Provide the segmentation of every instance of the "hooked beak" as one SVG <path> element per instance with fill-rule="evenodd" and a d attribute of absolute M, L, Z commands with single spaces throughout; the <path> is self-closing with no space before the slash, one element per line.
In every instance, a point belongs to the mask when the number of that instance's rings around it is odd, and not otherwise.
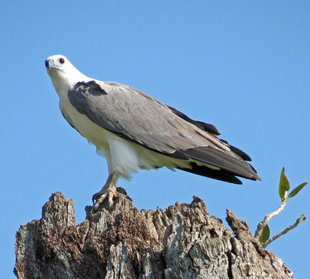
<path fill-rule="evenodd" d="M 47 70 L 50 70 L 49 59 L 46 59 L 45 61 L 45 65 Z"/>

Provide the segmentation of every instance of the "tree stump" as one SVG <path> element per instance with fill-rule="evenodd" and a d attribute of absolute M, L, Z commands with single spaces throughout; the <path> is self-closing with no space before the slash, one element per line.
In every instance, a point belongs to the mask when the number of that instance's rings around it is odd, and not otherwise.
<path fill-rule="evenodd" d="M 170 206 L 165 210 L 160 209 L 139 211 L 133 204 L 131 200 L 124 198 L 115 200 L 112 206 L 104 202 L 95 213 L 90 206 L 86 208 L 86 220 L 80 224 L 75 225 L 74 200 L 66 200 L 62 193 L 53 193 L 48 202 L 43 206 L 42 218 L 21 226 L 16 235 L 16 264 L 14 270 L 17 277 L 21 279 L 44 278 L 62 279 L 71 278 L 77 279 L 108 278 L 146 278 L 150 279 L 167 278 L 293 278 L 293 274 L 277 256 L 261 247 L 250 233 L 247 223 L 238 219 L 232 211 L 228 210 L 226 219 L 232 230 L 227 229 L 218 218 L 209 215 L 203 201 L 195 196 L 191 204 L 181 204 L 177 202 L 174 206 Z"/>

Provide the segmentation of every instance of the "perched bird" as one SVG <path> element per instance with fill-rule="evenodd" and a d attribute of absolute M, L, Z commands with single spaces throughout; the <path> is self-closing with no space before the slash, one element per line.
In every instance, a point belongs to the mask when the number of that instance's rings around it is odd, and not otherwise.
<path fill-rule="evenodd" d="M 249 156 L 239 149 L 218 138 L 219 132 L 213 125 L 191 119 L 181 112 L 134 88 L 115 82 L 104 82 L 88 77 L 75 68 L 65 56 L 61 55 L 49 56 L 45 61 L 45 66 L 60 100 L 60 109 L 64 117 L 69 123 L 74 128 L 85 138 L 96 146 L 97 153 L 105 156 L 107 160 L 109 175 L 104 187 L 93 196 L 93 201 L 101 202 L 107 198 L 110 204 L 119 194 L 116 190 L 117 181 L 119 177 L 129 178 L 131 173 L 136 173 L 140 169 L 151 169 L 165 167 L 172 169 L 177 169 L 220 180 L 238 184 L 243 184 L 236 176 L 254 180 L 261 180 L 253 167 L 246 162 L 251 160 Z"/>

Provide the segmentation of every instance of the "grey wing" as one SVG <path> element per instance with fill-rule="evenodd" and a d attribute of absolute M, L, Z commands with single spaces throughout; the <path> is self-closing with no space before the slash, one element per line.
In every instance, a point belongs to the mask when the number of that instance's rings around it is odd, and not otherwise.
<path fill-rule="evenodd" d="M 70 101 L 79 112 L 88 116 L 93 122 L 102 127 L 125 138 L 132 140 L 153 150 L 167 154 L 171 154 L 178 150 L 186 150 L 190 148 L 201 146 L 208 146 L 221 147 L 225 150 L 225 145 L 215 138 L 207 133 L 203 136 L 197 133 L 199 129 L 187 122 L 171 111 L 171 109 L 157 100 L 137 90 L 127 86 L 116 83 L 91 81 L 87 83 L 78 83 L 73 90 L 69 91 L 68 96 Z"/>
<path fill-rule="evenodd" d="M 238 153 L 231 151 L 228 144 L 218 139 L 215 135 L 218 133 L 214 126 L 193 120 L 175 109 L 167 106 L 142 92 L 127 86 L 117 83 L 107 82 L 91 81 L 87 83 L 82 82 L 77 84 L 68 94 L 69 99 L 73 106 L 81 113 L 86 115 L 94 122 L 103 128 L 146 147 L 157 152 L 180 159 L 191 160 L 211 165 L 224 170 L 231 176 L 236 175 L 255 180 L 259 178 L 256 173 L 242 158 Z M 201 172 L 199 165 L 192 166 L 191 172 L 197 173 Z M 214 133 L 206 132 L 213 129 Z"/>

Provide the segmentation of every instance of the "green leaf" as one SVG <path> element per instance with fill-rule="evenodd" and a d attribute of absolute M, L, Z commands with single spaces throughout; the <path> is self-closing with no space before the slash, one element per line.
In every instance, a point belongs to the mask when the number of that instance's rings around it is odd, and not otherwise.
<path fill-rule="evenodd" d="M 286 194 L 290 188 L 290 184 L 285 174 L 285 170 L 283 166 L 280 178 L 279 189 L 279 195 L 282 201 L 284 201 L 286 198 Z"/>
<path fill-rule="evenodd" d="M 270 230 L 268 225 L 266 225 L 263 229 L 261 234 L 259 238 L 259 241 L 261 245 L 263 244 L 269 239 L 270 235 Z"/>
<path fill-rule="evenodd" d="M 301 184 L 291 191 L 290 194 L 289 194 L 287 199 L 289 199 L 293 197 L 298 194 L 300 190 L 304 188 L 308 183 L 309 182 L 305 182 Z"/>

